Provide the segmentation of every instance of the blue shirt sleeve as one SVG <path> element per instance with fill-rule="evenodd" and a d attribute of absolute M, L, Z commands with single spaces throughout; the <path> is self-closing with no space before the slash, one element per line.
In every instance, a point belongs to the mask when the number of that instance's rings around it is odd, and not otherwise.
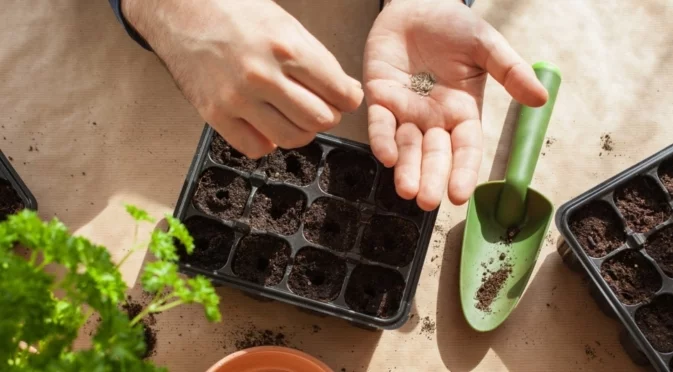
<path fill-rule="evenodd" d="M 122 13 L 121 6 L 121 0 L 109 0 L 109 2 L 112 7 L 118 21 L 122 24 L 129 36 L 133 39 L 140 45 L 147 50 L 150 51 L 152 50 L 150 46 L 136 30 L 127 22 Z"/>

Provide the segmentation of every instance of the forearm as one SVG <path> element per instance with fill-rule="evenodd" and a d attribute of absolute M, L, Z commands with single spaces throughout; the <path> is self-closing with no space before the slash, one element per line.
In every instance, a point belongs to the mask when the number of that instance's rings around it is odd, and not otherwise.
<path fill-rule="evenodd" d="M 394 1 L 413 1 L 411 0 L 381 0 L 382 7 L 384 7 Z M 474 0 L 457 0 L 469 6 L 471 6 L 474 2 Z M 437 0 L 440 1 L 452 1 L 450 0 Z M 454 1 L 456 0 L 452 0 Z"/>
<path fill-rule="evenodd" d="M 138 32 L 125 16 L 126 14 L 126 2 L 130 1 L 132 0 L 123 0 L 108 0 L 115 14 L 118 21 L 122 24 L 129 35 L 139 44 L 144 48 L 151 51 L 151 48 L 147 42 Z"/>

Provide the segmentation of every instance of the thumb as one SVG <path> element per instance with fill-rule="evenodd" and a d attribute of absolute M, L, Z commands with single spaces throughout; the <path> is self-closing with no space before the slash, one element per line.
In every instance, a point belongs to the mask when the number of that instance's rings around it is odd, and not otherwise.
<path fill-rule="evenodd" d="M 477 29 L 477 43 L 473 57 L 476 63 L 501 84 L 515 100 L 522 104 L 533 107 L 538 107 L 544 105 L 549 97 L 546 90 L 537 78 L 531 66 L 522 59 L 512 48 L 503 36 L 483 19 Z"/>

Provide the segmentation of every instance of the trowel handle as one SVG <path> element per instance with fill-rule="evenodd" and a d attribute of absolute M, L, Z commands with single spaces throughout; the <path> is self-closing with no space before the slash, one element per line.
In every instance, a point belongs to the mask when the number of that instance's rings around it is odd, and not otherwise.
<path fill-rule="evenodd" d="M 537 62 L 533 66 L 536 76 L 548 92 L 548 100 L 543 106 L 535 108 L 522 105 L 513 139 L 505 180 L 496 211 L 496 219 L 502 226 L 506 228 L 519 224 L 525 216 L 526 206 L 526 197 L 544 141 L 547 129 L 561 82 L 561 74 L 559 68 L 548 62 Z"/>

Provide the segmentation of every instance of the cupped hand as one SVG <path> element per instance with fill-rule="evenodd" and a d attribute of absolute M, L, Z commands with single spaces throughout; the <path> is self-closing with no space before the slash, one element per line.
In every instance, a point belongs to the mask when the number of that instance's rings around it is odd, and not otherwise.
<path fill-rule="evenodd" d="M 376 157 L 387 167 L 395 167 L 395 184 L 398 194 L 405 199 L 415 199 L 422 209 L 431 210 L 437 207 L 447 189 L 449 198 L 453 204 L 462 204 L 468 200 L 475 188 L 482 156 L 481 112 L 487 73 L 497 80 L 520 103 L 534 107 L 542 106 L 548 98 L 546 90 L 537 79 L 532 68 L 510 46 L 501 34 L 458 0 L 394 0 L 381 11 L 367 39 L 364 60 L 365 95 L 368 107 L 368 127 L 370 144 Z M 411 76 L 424 73 L 431 74 L 424 87 L 411 82 Z M 429 91 L 428 80 L 435 82 Z"/>
<path fill-rule="evenodd" d="M 162 60 L 187 99 L 195 106 L 203 118 L 209 123 L 235 148 L 251 158 L 258 158 L 273 150 L 277 146 L 284 148 L 300 147 L 310 142 L 317 132 L 329 130 L 340 122 L 342 112 L 354 111 L 362 101 L 363 93 L 360 83 L 346 74 L 334 56 L 294 18 L 271 0 L 255 0 L 237 1 L 215 0 L 190 1 L 178 0 L 124 0 L 122 4 L 125 17 L 148 42 L 158 57 Z"/>

